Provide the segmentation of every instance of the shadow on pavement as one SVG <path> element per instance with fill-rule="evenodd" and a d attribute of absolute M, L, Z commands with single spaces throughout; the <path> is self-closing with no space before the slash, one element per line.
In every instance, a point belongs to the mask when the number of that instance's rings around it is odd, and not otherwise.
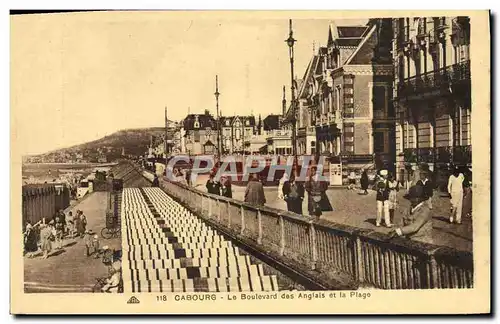
<path fill-rule="evenodd" d="M 64 249 L 59 249 L 61 250 L 56 250 L 48 255 L 48 257 L 52 257 L 57 256 L 67 251 Z"/>
<path fill-rule="evenodd" d="M 74 245 L 78 243 L 75 241 L 72 242 L 68 243 L 63 246 L 64 248 L 73 246 Z"/>

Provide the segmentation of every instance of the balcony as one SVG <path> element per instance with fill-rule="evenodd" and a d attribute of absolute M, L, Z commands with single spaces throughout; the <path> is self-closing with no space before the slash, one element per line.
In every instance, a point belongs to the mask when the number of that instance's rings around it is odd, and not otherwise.
<path fill-rule="evenodd" d="M 316 132 L 315 131 L 315 127 L 313 126 L 306 126 L 308 127 L 303 127 L 299 129 L 298 128 L 297 136 L 300 137 L 311 136 L 315 136 Z"/>
<path fill-rule="evenodd" d="M 450 163 L 461 165 L 470 165 L 472 162 L 472 148 L 469 144 L 468 146 L 445 147 L 429 148 L 412 148 L 404 149 L 403 154 L 405 163 L 441 163 L 445 164 Z"/>
<path fill-rule="evenodd" d="M 266 136 L 269 137 L 288 137 L 288 138 L 292 136 L 292 131 L 288 130 L 269 130 L 271 131 L 266 131 Z"/>
<path fill-rule="evenodd" d="M 467 93 L 467 89 L 470 88 L 470 61 L 465 61 L 465 62 L 454 64 L 441 69 L 429 72 L 421 75 L 417 75 L 404 80 L 397 85 L 397 99 L 405 98 L 407 100 L 415 100 L 422 99 L 422 96 L 439 96 L 448 95 L 454 93 L 460 93 L 463 95 Z"/>

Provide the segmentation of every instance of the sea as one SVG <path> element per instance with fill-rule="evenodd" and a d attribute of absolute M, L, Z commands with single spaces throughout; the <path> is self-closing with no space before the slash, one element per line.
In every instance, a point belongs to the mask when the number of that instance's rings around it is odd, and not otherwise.
<path fill-rule="evenodd" d="M 86 163 L 26 163 L 22 165 L 22 176 L 23 184 L 40 183 L 51 183 L 70 182 L 74 183 L 75 179 L 86 178 L 95 168 L 99 168 L 101 170 L 109 170 L 113 164 L 107 163 L 108 164 Z"/>

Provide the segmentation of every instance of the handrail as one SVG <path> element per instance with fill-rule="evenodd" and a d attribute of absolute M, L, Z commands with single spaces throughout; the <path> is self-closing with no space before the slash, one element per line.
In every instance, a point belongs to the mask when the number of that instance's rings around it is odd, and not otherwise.
<path fill-rule="evenodd" d="M 346 276 L 360 285 L 385 289 L 461 288 L 473 288 L 473 262 L 472 253 L 461 251 L 446 247 L 399 238 L 388 240 L 386 235 L 378 232 L 320 220 L 265 206 L 256 206 L 230 198 L 211 194 L 167 179 L 160 179 L 160 186 L 168 194 L 178 200 L 193 212 L 251 242 L 267 253 L 274 255 L 323 277 L 335 280 L 340 276 Z M 143 171 L 144 177 L 151 178 L 147 171 Z"/>

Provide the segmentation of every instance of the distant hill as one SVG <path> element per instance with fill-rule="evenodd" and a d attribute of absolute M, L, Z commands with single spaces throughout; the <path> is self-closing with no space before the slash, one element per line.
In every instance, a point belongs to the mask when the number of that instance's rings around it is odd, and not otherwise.
<path fill-rule="evenodd" d="M 151 141 L 151 136 L 153 136 L 153 143 L 156 145 L 162 142 L 165 132 L 163 127 L 152 127 L 148 128 L 128 129 L 118 131 L 114 133 L 93 141 L 76 145 L 66 148 L 56 150 L 34 156 L 44 158 L 56 156 L 65 156 L 67 159 L 81 153 L 84 159 L 90 162 L 100 156 L 106 156 L 108 162 L 120 157 L 123 149 L 127 155 L 144 155 Z M 174 135 L 174 129 L 169 129 L 169 139 Z"/>
<path fill-rule="evenodd" d="M 150 144 L 151 136 L 155 138 L 162 138 L 164 135 L 164 128 L 160 127 L 153 127 L 151 128 L 129 129 L 119 131 L 97 140 L 78 145 L 68 148 L 71 151 L 78 151 L 97 150 L 98 148 L 109 147 L 119 150 L 125 149 L 126 154 L 141 155 L 145 152 Z M 169 132 L 169 136 L 173 136 L 173 132 Z"/>

